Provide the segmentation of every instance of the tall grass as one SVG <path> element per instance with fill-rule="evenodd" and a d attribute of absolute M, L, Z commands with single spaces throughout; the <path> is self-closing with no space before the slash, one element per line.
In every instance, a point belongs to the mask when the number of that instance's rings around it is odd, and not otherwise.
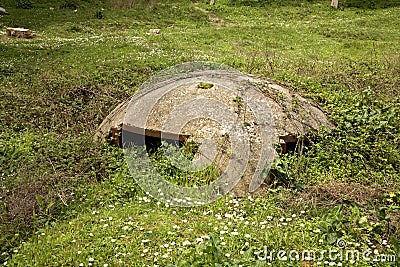
<path fill-rule="evenodd" d="M 110 0 L 109 4 L 111 8 L 118 9 L 124 9 L 129 8 L 127 9 L 134 8 L 140 8 L 151 9 L 160 1 L 156 0 Z"/>

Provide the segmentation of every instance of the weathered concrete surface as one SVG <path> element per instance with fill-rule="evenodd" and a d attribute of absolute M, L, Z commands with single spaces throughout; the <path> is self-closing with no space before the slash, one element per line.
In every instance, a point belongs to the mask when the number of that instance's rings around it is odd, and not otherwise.
<path fill-rule="evenodd" d="M 329 129 L 333 127 L 323 111 L 318 105 L 294 92 L 288 88 L 263 78 L 251 77 L 250 80 L 256 84 L 266 97 L 272 111 L 275 122 L 277 137 L 277 143 L 282 137 L 289 136 L 306 136 L 314 131 L 318 131 L 322 127 Z M 184 97 L 181 99 L 190 99 L 197 95 L 201 95 L 214 98 L 235 108 L 237 107 L 232 100 L 236 95 L 229 95 L 219 90 L 217 85 L 207 90 L 199 89 L 195 86 L 184 89 L 165 96 L 164 99 L 154 111 L 148 123 L 150 128 L 161 129 L 157 121 L 163 121 L 168 115 L 170 110 L 173 106 L 173 100 L 179 97 Z M 121 128 L 125 115 L 126 109 L 130 100 L 126 100 L 119 105 L 107 116 L 99 127 L 94 137 L 100 141 L 105 141 L 110 135 L 112 127 L 116 129 Z M 246 113 L 246 115 L 251 116 L 251 114 Z"/>

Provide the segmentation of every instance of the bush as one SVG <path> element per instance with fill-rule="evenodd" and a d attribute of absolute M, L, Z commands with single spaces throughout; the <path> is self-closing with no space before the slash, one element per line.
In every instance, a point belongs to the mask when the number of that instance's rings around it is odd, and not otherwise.
<path fill-rule="evenodd" d="M 31 0 L 16 0 L 16 7 L 18 8 L 25 9 L 29 9 L 33 7 L 33 4 Z"/>
<path fill-rule="evenodd" d="M 80 6 L 79 5 L 80 0 L 65 0 L 61 5 L 60 7 L 62 8 L 69 9 L 76 9 Z"/>

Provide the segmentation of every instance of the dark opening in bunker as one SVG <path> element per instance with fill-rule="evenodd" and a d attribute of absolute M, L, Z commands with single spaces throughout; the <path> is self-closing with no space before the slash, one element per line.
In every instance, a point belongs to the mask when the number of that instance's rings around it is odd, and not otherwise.
<path fill-rule="evenodd" d="M 122 131 L 124 134 L 124 139 L 139 146 L 145 145 L 148 152 L 154 152 L 161 146 L 161 142 L 163 141 L 175 146 L 183 147 L 188 140 L 190 139 L 190 135 L 186 135 L 166 132 L 162 132 L 158 130 L 148 129 L 142 129 L 142 128 L 125 125 L 121 127 L 115 128 L 111 128 L 109 139 L 111 144 L 118 147 L 123 148 Z M 287 135 L 283 136 L 279 136 L 279 143 L 282 153 L 286 153 L 293 152 L 301 146 L 308 147 L 310 146 L 310 140 L 306 137 L 302 137 L 300 138 L 294 135 Z"/>
<path fill-rule="evenodd" d="M 309 139 L 308 138 L 304 136 L 300 138 L 293 135 L 288 135 L 284 136 L 279 136 L 279 144 L 281 148 L 282 153 L 287 153 L 296 151 L 301 146 L 305 147 L 309 147 L 311 143 Z"/>
<path fill-rule="evenodd" d="M 109 138 L 111 144 L 121 148 L 126 147 L 133 143 L 138 146 L 146 145 L 146 149 L 149 153 L 154 152 L 161 146 L 162 142 L 165 142 L 174 146 L 182 147 L 190 136 L 188 135 L 178 134 L 166 132 L 162 132 L 157 130 L 149 129 L 143 129 L 138 127 L 123 125 L 122 127 L 112 128 Z"/>

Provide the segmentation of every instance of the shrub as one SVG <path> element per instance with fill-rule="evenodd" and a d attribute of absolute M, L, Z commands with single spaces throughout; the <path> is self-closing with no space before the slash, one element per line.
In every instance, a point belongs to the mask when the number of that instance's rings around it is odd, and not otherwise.
<path fill-rule="evenodd" d="M 31 0 L 16 0 L 16 7 L 18 8 L 25 9 L 29 9 L 33 7 L 33 4 Z"/>

